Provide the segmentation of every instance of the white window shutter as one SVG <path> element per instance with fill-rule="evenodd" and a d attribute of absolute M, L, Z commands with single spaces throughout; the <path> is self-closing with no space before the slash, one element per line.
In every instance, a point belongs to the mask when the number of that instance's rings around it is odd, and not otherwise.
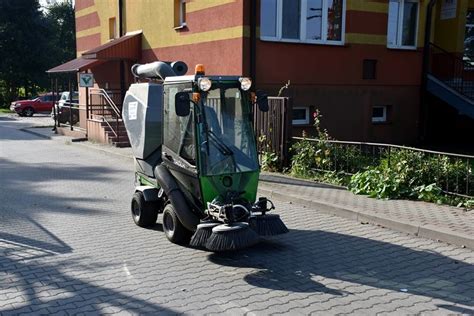
<path fill-rule="evenodd" d="M 389 3 L 388 21 L 387 38 L 387 46 L 390 47 L 397 46 L 398 29 L 399 9 L 400 5 L 399 0 L 390 0 Z"/>

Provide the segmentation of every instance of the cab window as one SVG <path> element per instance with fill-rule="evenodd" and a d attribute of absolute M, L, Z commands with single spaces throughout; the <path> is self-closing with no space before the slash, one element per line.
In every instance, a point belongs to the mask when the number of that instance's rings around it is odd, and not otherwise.
<path fill-rule="evenodd" d="M 183 85 L 164 86 L 164 133 L 163 137 L 164 145 L 172 151 L 173 153 L 178 155 L 192 165 L 195 165 L 196 158 L 195 133 L 194 118 L 194 107 L 191 105 L 190 115 L 183 117 L 176 116 L 175 103 L 175 97 L 176 93 L 181 92 L 186 89 L 191 89 L 191 84 L 181 84 Z"/>

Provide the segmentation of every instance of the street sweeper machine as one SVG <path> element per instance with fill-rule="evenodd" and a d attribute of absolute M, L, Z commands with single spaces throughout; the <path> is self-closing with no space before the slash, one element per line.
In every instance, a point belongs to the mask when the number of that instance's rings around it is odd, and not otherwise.
<path fill-rule="evenodd" d="M 182 62 L 157 62 L 132 66 L 132 72 L 138 81 L 131 85 L 125 96 L 122 115 L 135 159 L 135 178 L 136 186 L 131 205 L 132 218 L 138 226 L 145 227 L 156 224 L 158 214 L 162 212 L 162 224 L 165 235 L 173 243 L 202 247 L 215 251 L 237 250 L 257 243 L 260 237 L 287 233 L 288 229 L 277 214 L 267 214 L 275 207 L 269 199 L 262 197 L 257 198 L 257 189 L 260 169 L 252 123 L 254 104 L 258 111 L 268 111 L 268 98 L 263 92 L 254 92 L 250 78 L 234 76 L 205 76 L 204 65 L 196 65 L 195 75 L 185 75 L 188 67 Z"/>

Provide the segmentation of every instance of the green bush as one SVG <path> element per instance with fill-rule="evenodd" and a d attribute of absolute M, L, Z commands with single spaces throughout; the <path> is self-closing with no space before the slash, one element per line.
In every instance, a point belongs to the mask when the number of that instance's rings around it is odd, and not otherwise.
<path fill-rule="evenodd" d="M 322 182 L 347 186 L 353 193 L 367 195 L 374 198 L 387 199 L 399 199 L 403 198 L 455 205 L 461 207 L 474 208 L 474 200 L 446 194 L 445 191 L 458 192 L 462 193 L 468 176 L 472 184 L 471 170 L 474 166 L 470 166 L 467 161 L 443 155 L 434 155 L 415 150 L 392 148 L 376 151 L 371 147 L 366 147 L 330 142 L 331 138 L 326 130 L 320 128 L 320 114 L 316 111 L 313 116 L 315 121 L 314 125 L 317 135 L 317 139 L 313 140 L 306 138 L 306 133 L 303 133 L 303 139 L 296 142 L 291 148 L 292 155 L 291 162 L 291 174 L 297 177 L 310 178 Z M 472 194 L 472 189 L 467 195 Z"/>
<path fill-rule="evenodd" d="M 426 154 L 422 152 L 406 149 L 391 150 L 390 155 L 386 154 L 377 166 L 372 166 L 368 167 L 363 171 L 355 173 L 351 178 L 348 186 L 351 191 L 357 194 L 364 194 L 374 198 L 389 199 L 396 199 L 403 198 L 421 200 L 431 202 L 451 204 L 469 207 L 470 202 L 465 199 L 459 197 L 449 196 L 444 193 L 441 186 L 455 190 L 459 184 L 466 180 L 466 172 L 468 166 L 465 162 L 458 160 L 452 161 L 448 156 L 435 156 Z"/>

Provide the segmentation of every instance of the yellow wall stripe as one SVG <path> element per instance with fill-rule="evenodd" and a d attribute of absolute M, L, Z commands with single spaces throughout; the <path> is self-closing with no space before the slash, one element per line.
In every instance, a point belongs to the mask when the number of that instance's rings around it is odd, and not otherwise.
<path fill-rule="evenodd" d="M 102 28 L 100 27 L 102 26 L 98 26 L 96 27 L 95 27 L 83 30 L 79 32 L 76 32 L 76 37 L 78 38 L 83 37 L 94 34 L 101 33 Z"/>
<path fill-rule="evenodd" d="M 347 10 L 361 11 L 370 12 L 383 13 L 387 13 L 388 11 L 388 3 L 382 3 L 373 1 L 363 0 L 348 0 L 350 1 L 346 1 L 347 6 Z"/>
<path fill-rule="evenodd" d="M 158 48 L 172 47 L 176 46 L 196 44 L 200 43 L 216 41 L 229 39 L 242 38 L 245 31 L 241 25 L 234 27 L 223 29 L 206 32 L 198 33 L 187 35 L 180 36 L 179 40 L 171 41 L 167 41 L 160 44 L 152 47 L 146 42 L 142 41 L 143 45 L 143 49 Z"/>
<path fill-rule="evenodd" d="M 186 11 L 189 12 L 193 12 L 202 10 L 230 3 L 235 2 L 235 0 L 207 0 L 203 1 L 193 1 L 186 3 Z M 254 1 L 256 0 L 251 0 Z"/>
<path fill-rule="evenodd" d="M 359 33 L 346 33 L 345 38 L 346 43 L 351 44 L 363 44 L 382 45 L 386 45 L 387 43 L 387 39 L 386 35 L 361 34 Z"/>

